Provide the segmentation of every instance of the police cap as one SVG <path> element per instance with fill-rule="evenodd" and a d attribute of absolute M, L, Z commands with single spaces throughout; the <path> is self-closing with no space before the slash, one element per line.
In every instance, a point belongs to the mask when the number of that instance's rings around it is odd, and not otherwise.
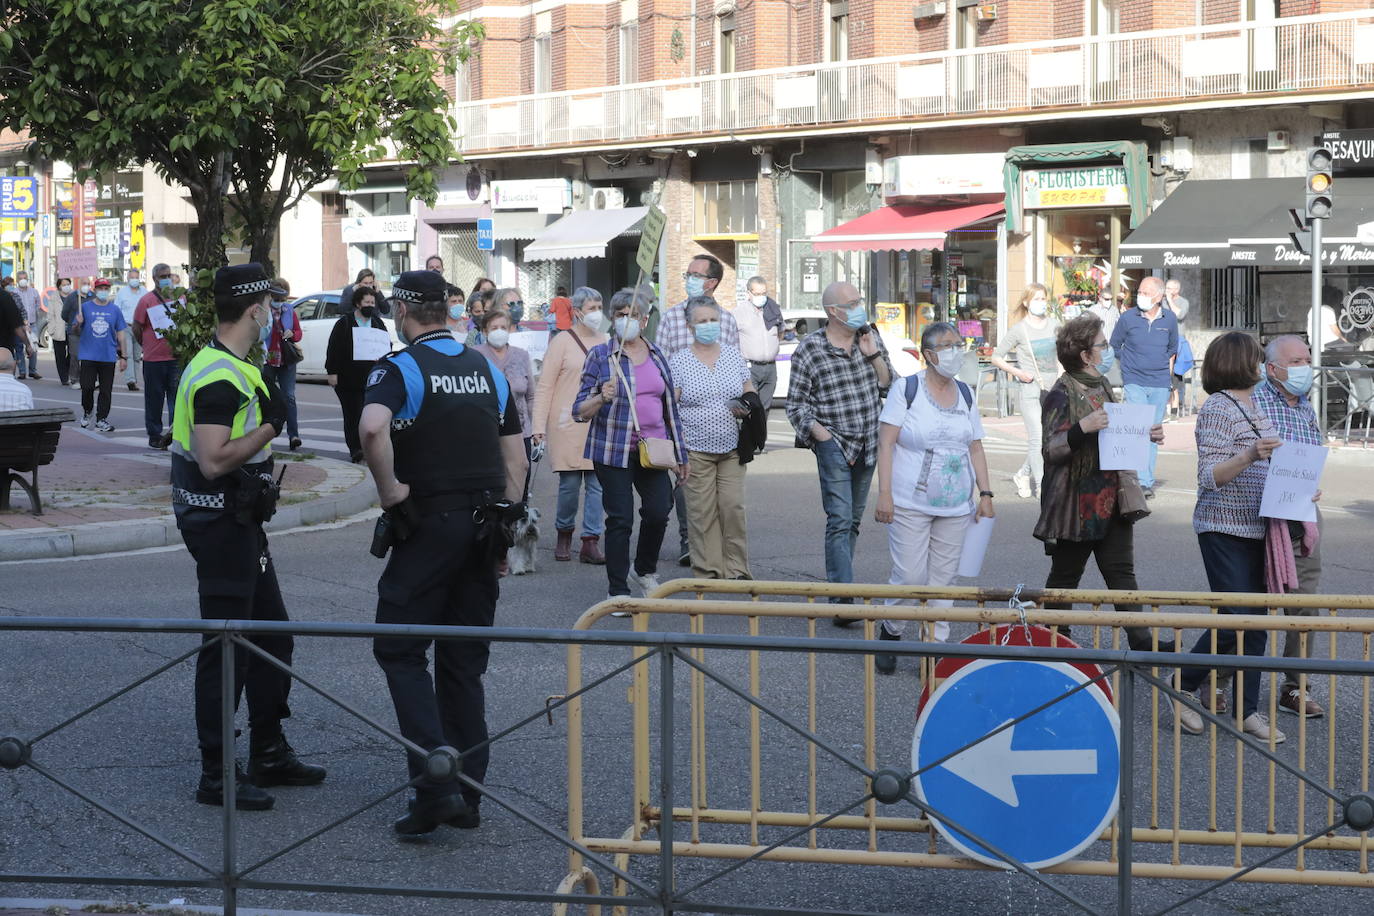
<path fill-rule="evenodd" d="M 268 292 L 282 296 L 287 295 L 286 291 L 275 286 L 261 264 L 256 261 L 245 264 L 222 267 L 217 270 L 213 282 L 214 295 L 219 298 L 248 296 Z"/>
<path fill-rule="evenodd" d="M 405 302 L 443 302 L 447 299 L 448 284 L 440 274 L 427 270 L 410 270 L 402 273 L 393 284 L 390 299 Z"/>

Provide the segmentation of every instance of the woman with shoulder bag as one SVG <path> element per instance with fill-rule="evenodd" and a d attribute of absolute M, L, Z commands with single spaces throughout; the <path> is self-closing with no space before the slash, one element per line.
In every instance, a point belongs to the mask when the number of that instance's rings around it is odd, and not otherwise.
<path fill-rule="evenodd" d="M 303 355 L 298 345 L 303 336 L 303 330 L 289 303 L 289 286 L 283 278 L 277 278 L 272 282 L 279 288 L 285 290 L 286 294 L 280 297 L 274 296 L 271 306 L 272 322 L 265 346 L 264 378 L 276 383 L 287 403 L 289 447 L 292 451 L 299 449 L 302 443 L 299 434 L 296 388 L 297 366 Z"/>
<path fill-rule="evenodd" d="M 1012 313 L 1006 333 L 989 361 L 1019 383 L 1019 406 L 1027 436 L 1027 455 L 1022 467 L 1011 477 L 1022 499 L 1038 495 L 1045 469 L 1041 451 L 1041 406 L 1056 374 L 1056 335 L 1061 324 L 1048 314 L 1048 290 L 1040 283 L 1029 283 Z M 1007 360 L 1014 355 L 1015 365 Z"/>
<path fill-rule="evenodd" d="M 874 520 L 887 526 L 892 568 L 889 585 L 949 586 L 957 575 L 966 529 L 975 518 L 991 518 L 995 515 L 979 410 L 970 388 L 956 378 L 966 355 L 962 339 L 953 323 L 939 322 L 926 326 L 921 336 L 921 352 L 927 368 L 891 387 L 881 415 L 877 461 L 878 495 Z M 899 641 L 906 622 L 884 620 L 878 638 Z M 888 675 L 895 671 L 896 655 L 881 653 L 874 657 L 877 672 Z M 938 620 L 934 625 L 934 640 L 944 642 L 949 636 L 949 623 Z M 887 605 L 916 603 L 908 599 L 887 599 Z M 951 606 L 952 600 L 930 600 L 930 606 Z"/>
<path fill-rule="evenodd" d="M 1149 513 L 1135 471 L 1102 470 L 1098 443 L 1100 431 L 1109 425 L 1105 404 L 1115 402 L 1106 374 L 1116 360 L 1099 317 L 1089 312 L 1068 322 L 1057 332 L 1057 356 L 1065 370 L 1046 397 L 1042 415 L 1044 431 L 1043 455 L 1046 467 L 1041 494 L 1041 512 L 1033 534 L 1044 543 L 1052 563 L 1045 587 L 1072 589 L 1079 585 L 1089 557 L 1093 557 L 1109 590 L 1137 590 L 1133 548 L 1133 523 Z M 1160 639 L 1157 646 L 1148 627 L 1126 627 L 1130 649 L 1174 652 L 1173 640 Z M 1164 441 L 1163 427 L 1155 424 L 1149 434 L 1155 443 Z M 1116 604 L 1116 611 L 1140 612 L 1140 605 Z M 1045 607 L 1065 609 L 1068 605 L 1046 602 Z M 1067 626 L 1057 628 L 1066 639 L 1071 635 Z"/>
<path fill-rule="evenodd" d="M 578 421 L 591 423 L 584 454 L 592 462 L 601 486 L 606 517 L 606 565 L 610 597 L 629 595 L 632 583 L 646 596 L 658 587 L 657 562 L 673 500 L 671 471 L 684 481 L 690 474 L 672 373 L 662 351 L 642 337 L 655 296 L 650 287 L 617 291 L 610 301 L 614 338 L 590 349 L 583 371 L 581 385 L 571 411 Z M 640 495 L 640 532 L 632 567 L 629 549 L 633 522 L 633 492 Z"/>

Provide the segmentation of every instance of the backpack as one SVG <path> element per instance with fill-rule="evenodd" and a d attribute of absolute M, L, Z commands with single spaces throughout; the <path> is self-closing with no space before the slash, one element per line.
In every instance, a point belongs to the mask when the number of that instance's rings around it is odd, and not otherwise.
<path fill-rule="evenodd" d="M 905 398 L 908 409 L 911 408 L 919 386 L 919 376 L 914 374 L 905 378 Z M 955 379 L 956 383 L 968 409 L 972 410 L 974 403 L 973 394 L 968 385 L 962 381 Z"/>

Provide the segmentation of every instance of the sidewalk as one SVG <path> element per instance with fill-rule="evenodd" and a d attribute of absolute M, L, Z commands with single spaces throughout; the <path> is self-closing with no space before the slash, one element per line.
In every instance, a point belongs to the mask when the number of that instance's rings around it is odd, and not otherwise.
<path fill-rule="evenodd" d="M 98 554 L 181 544 L 170 504 L 169 453 L 116 440 L 70 423 L 64 425 L 53 464 L 39 468 L 39 490 L 45 514 L 32 516 L 27 496 L 17 486 L 12 488 L 10 511 L 0 512 L 0 562 Z M 375 490 L 364 467 L 315 455 L 278 450 L 278 473 L 284 466 L 283 493 L 275 516 L 266 527 L 270 531 L 329 522 L 361 512 L 375 503 Z"/>

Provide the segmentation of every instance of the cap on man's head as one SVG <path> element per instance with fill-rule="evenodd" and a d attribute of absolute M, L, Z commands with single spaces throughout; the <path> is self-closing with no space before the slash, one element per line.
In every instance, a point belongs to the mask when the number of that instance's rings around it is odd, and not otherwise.
<path fill-rule="evenodd" d="M 390 298 L 404 302 L 424 302 L 429 301 L 438 302 L 446 300 L 449 285 L 441 275 L 429 270 L 410 270 L 402 273 L 392 286 Z"/>
<path fill-rule="evenodd" d="M 275 286 L 259 262 L 252 262 L 242 265 L 233 265 L 220 268 L 216 271 L 213 283 L 213 289 L 215 297 L 240 297 L 270 292 L 277 295 L 284 295 L 285 291 Z"/>
<path fill-rule="evenodd" d="M 112 284 L 108 278 L 101 277 L 94 280 L 92 285 L 94 289 L 105 288 L 110 288 Z"/>

